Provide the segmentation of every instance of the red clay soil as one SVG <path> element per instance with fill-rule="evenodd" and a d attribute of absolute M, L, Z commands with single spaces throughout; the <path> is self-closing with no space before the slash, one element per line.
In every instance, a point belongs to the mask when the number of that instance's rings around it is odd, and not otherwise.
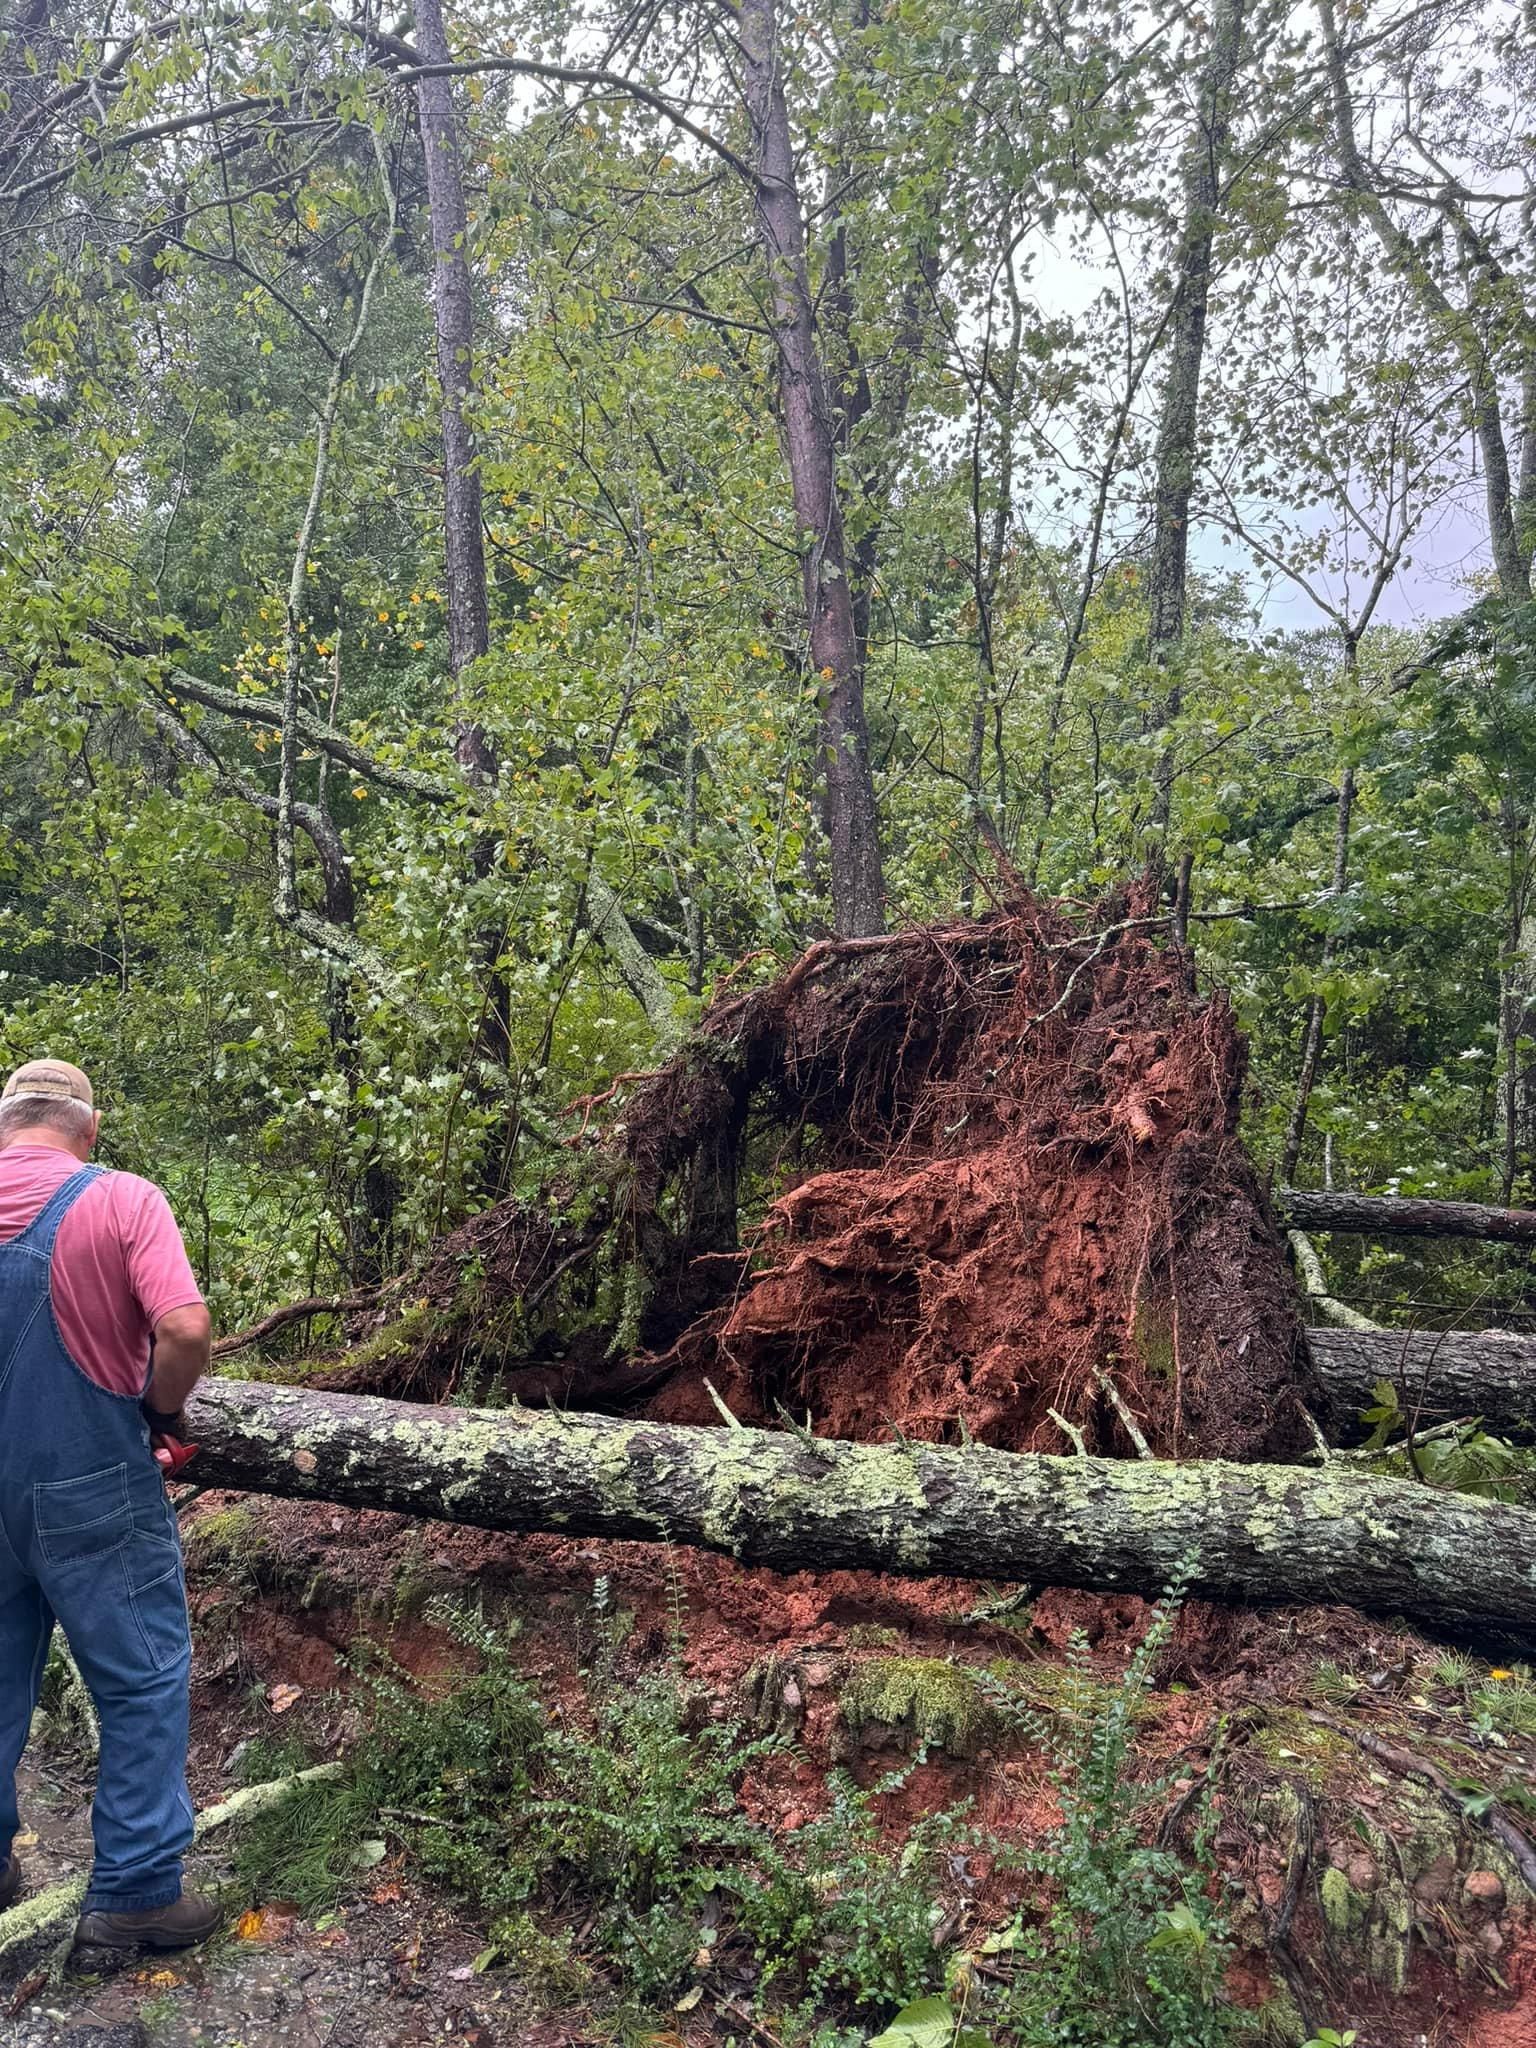
<path fill-rule="evenodd" d="M 266 1724 L 265 1698 L 302 1688 L 284 1722 L 326 1754 L 359 1732 L 368 1691 L 354 1692 L 346 1659 L 367 1636 L 431 1689 L 474 1658 L 434 1612 L 434 1594 L 511 1619 L 518 1666 L 549 1704 L 581 1717 L 589 1696 L 582 1673 L 595 1645 L 594 1584 L 605 1582 L 605 1613 L 629 1616 L 613 1684 L 675 1660 L 707 1711 L 768 1727 L 790 1677 L 799 1696 L 794 1746 L 753 1766 L 739 1789 L 744 1810 L 789 1838 L 828 1806 L 828 1764 L 840 1760 L 867 1786 L 909 1758 L 865 1728 L 852 1755 L 840 1740 L 839 1703 L 863 1658 L 942 1657 L 1021 1678 L 1056 1663 L 1070 1635 L 1086 1633 L 1092 1668 L 1106 1680 L 1119 1674 L 1147 1625 L 1146 1603 L 1060 1591 L 1040 1594 L 1028 1614 L 989 1619 L 1006 1589 L 955 1580 L 908 1580 L 858 1572 L 777 1574 L 704 1553 L 546 1536 L 516 1537 L 288 1501 L 246 1503 L 252 1521 L 245 1549 L 263 1588 L 202 1577 L 192 1539 L 199 1726 L 212 1726 L 237 1708 Z M 1172 1779 L 1161 1799 L 1171 1803 L 1209 1762 L 1217 1728 L 1229 1730 L 1217 1806 L 1216 1855 L 1227 1875 L 1271 1911 L 1285 1886 L 1289 1843 L 1252 1827 L 1252 1795 L 1278 1770 L 1241 1729 L 1311 1708 L 1323 1658 L 1360 1678 L 1367 1725 L 1388 1695 L 1410 1699 L 1432 1681 L 1438 1651 L 1344 1608 L 1231 1613 L 1194 1602 L 1184 1610 L 1138 1725 L 1136 1772 Z M 1296 1936 L 1322 2016 L 1357 2027 L 1362 2048 L 1420 2048 L 1425 2035 L 1449 2048 L 1536 2048 L 1536 1945 L 1518 1916 L 1498 1965 L 1509 1991 L 1456 1975 L 1428 1951 L 1416 1950 L 1412 1988 L 1400 1999 L 1360 1982 L 1327 1984 L 1327 1947 L 1313 1907 L 1303 1904 Z M 883 1833 L 896 1842 L 918 1818 L 969 1800 L 974 1823 L 1020 1848 L 1047 1841 L 1061 1820 L 1046 1755 L 1007 1739 L 965 1758 L 933 1754 L 878 1804 Z M 1371 1780 L 1368 1760 L 1343 1747 L 1318 1793 L 1318 1857 L 1365 1801 L 1375 1813 L 1393 1788 Z M 983 1929 L 1007 1921 L 1020 1898 L 1020 1876 L 972 1858 L 963 1890 L 967 1925 Z M 1234 1966 L 1233 1996 L 1255 2006 L 1274 1994 L 1273 1959 L 1256 1947 Z M 212 1495 L 190 1510 L 189 1528 L 227 1505 Z"/>
<path fill-rule="evenodd" d="M 804 961 L 777 985 L 713 1012 L 704 1029 L 742 1040 L 757 1092 L 814 1124 L 809 1158 L 767 1210 L 729 1297 L 683 1330 L 657 1364 L 667 1377 L 647 1405 L 661 1419 L 709 1423 L 718 1417 L 705 1377 L 743 1420 L 770 1421 L 787 1409 L 836 1437 L 973 1438 L 1011 1448 L 1063 1450 L 1072 1423 L 1090 1449 L 1127 1454 L 1132 1432 L 1105 1386 L 1110 1381 L 1154 1450 L 1172 1455 L 1287 1457 L 1304 1445 L 1310 1385 L 1291 1278 L 1264 1197 L 1238 1137 L 1247 1052 L 1224 994 L 1198 995 L 1189 952 L 1153 942 L 1143 900 L 1134 893 L 1082 921 L 1026 897 L 972 925 L 914 931 L 864 963 L 846 948 Z M 674 1130 L 694 1055 L 685 1054 L 629 1103 L 622 1140 L 643 1158 L 656 1126 Z"/>
<path fill-rule="evenodd" d="M 1478 2009 L 1470 2013 L 1464 2048 L 1536 2048 L 1536 1930 L 1526 1929 L 1511 1952 L 1500 1957 L 1500 1970 L 1513 1995 L 1513 2002 L 1502 2010 Z"/>

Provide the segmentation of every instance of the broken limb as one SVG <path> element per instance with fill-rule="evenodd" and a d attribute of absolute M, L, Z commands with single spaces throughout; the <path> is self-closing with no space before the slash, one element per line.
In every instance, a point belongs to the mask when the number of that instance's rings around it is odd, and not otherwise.
<path fill-rule="evenodd" d="M 1536 1243 L 1536 1211 L 1460 1202 L 1282 1188 L 1274 1190 L 1273 1205 L 1284 1223 L 1297 1230 L 1345 1232 L 1373 1236 L 1467 1237 L 1489 1241 L 1525 1244 Z"/>
<path fill-rule="evenodd" d="M 1344 1302 L 1336 1299 L 1329 1293 L 1325 1273 L 1320 1259 L 1310 1239 L 1301 1230 L 1292 1228 L 1287 1235 L 1296 1260 L 1298 1272 L 1309 1298 L 1316 1303 L 1317 1309 L 1332 1322 L 1353 1330 L 1378 1330 L 1381 1326 Z"/>
<path fill-rule="evenodd" d="M 207 1481 L 232 1488 L 333 1501 L 483 1527 L 689 1544 L 780 1569 L 851 1569 L 1045 1583 L 1157 1595 L 1192 1557 L 1191 1594 L 1241 1602 L 1340 1603 L 1403 1616 L 1422 1625 L 1536 1642 L 1536 1515 L 1513 1506 L 1329 1468 L 1064 1458 L 908 1441 L 896 1446 L 829 1440 L 817 1456 L 792 1434 L 672 1426 L 589 1415 L 435 1408 L 235 1381 L 209 1381 L 188 1407 Z"/>
<path fill-rule="evenodd" d="M 1358 1417 L 1375 1403 L 1375 1384 L 1382 1379 L 1413 1398 L 1411 1406 L 1424 1426 L 1471 1415 L 1505 1436 L 1527 1437 L 1536 1434 L 1536 1339 L 1498 1333 L 1377 1331 L 1313 1328 L 1306 1334 L 1316 1373 L 1329 1398 L 1322 1420 L 1331 1437 L 1348 1441 L 1366 1433 Z"/>

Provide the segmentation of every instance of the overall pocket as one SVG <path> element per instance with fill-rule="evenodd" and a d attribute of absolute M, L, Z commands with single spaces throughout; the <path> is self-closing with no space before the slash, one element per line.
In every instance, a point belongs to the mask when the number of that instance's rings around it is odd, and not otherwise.
<path fill-rule="evenodd" d="M 54 1566 L 103 1556 L 120 1548 L 133 1533 L 134 1524 L 125 1463 L 121 1463 L 74 1478 L 33 1484 L 33 1511 L 42 1557 Z"/>
<path fill-rule="evenodd" d="M 121 1554 L 129 1605 L 142 1636 L 154 1671 L 165 1671 L 190 1653 L 190 1637 L 181 1552 L 177 1540 L 147 1535 L 140 1530 Z"/>

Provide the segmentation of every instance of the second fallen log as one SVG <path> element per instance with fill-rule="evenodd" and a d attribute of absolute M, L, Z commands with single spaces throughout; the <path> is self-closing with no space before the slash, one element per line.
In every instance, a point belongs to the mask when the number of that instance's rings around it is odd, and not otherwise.
<path fill-rule="evenodd" d="M 1375 1383 L 1384 1379 L 1392 1385 L 1405 1411 L 1425 1427 L 1456 1419 L 1479 1417 L 1492 1431 L 1526 1441 L 1536 1435 L 1536 1339 L 1499 1333 L 1372 1331 L 1314 1328 L 1306 1334 L 1319 1380 L 1328 1395 L 1328 1412 L 1320 1418 L 1338 1441 L 1355 1441 L 1366 1433 L 1357 1420 L 1361 1411 L 1375 1404 Z"/>
<path fill-rule="evenodd" d="M 781 1569 L 851 1568 L 1157 1593 L 1193 1558 L 1192 1592 L 1223 1600 L 1344 1603 L 1441 1628 L 1536 1642 L 1536 1515 L 1519 1508 L 1341 1471 L 1207 1461 L 1183 1465 L 1035 1455 L 912 1443 L 873 1445 L 746 1429 L 703 1429 L 591 1416 L 420 1407 L 378 1399 L 216 1379 L 189 1404 L 205 1483 L 376 1508 L 490 1528 L 685 1543 Z"/>
<path fill-rule="evenodd" d="M 1536 1244 L 1536 1211 L 1485 1204 L 1413 1197 L 1360 1195 L 1346 1191 L 1309 1190 L 1284 1187 L 1273 1190 L 1272 1202 L 1285 1224 L 1307 1231 L 1330 1231 L 1375 1236 L 1459 1237 L 1516 1244 Z"/>

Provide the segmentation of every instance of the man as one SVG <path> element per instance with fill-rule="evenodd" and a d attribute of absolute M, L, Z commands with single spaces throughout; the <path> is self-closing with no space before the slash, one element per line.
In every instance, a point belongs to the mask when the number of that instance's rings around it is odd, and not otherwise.
<path fill-rule="evenodd" d="M 162 1465 L 172 1461 L 183 1403 L 209 1363 L 211 1324 L 165 1195 L 147 1180 L 87 1165 L 100 1127 L 90 1081 L 77 1067 L 49 1058 L 20 1067 L 0 1091 L 0 1910 L 17 1898 L 23 1877 L 11 1845 L 18 1825 L 15 1780 L 57 1619 L 96 1707 L 102 1733 L 93 1820 L 95 1856 L 79 1928 L 79 1940 L 111 1948 L 176 1948 L 206 1939 L 220 1923 L 217 1906 L 182 1888 L 182 1860 L 194 1832 L 185 1774 L 189 1713 L 190 1641 L 177 1522 L 164 1491 Z"/>

